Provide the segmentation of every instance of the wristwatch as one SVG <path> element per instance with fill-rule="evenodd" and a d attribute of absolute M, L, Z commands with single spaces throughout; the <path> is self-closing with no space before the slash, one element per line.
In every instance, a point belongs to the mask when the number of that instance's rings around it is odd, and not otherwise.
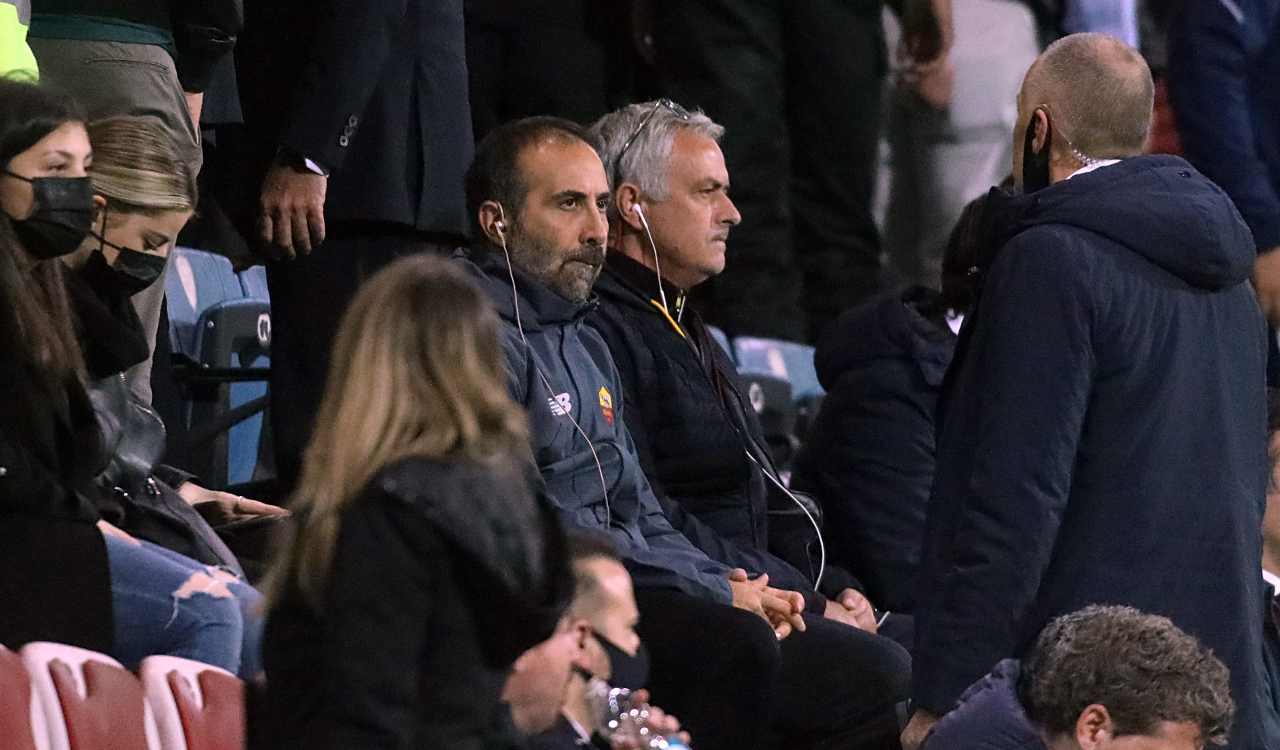
<path fill-rule="evenodd" d="M 287 147 L 280 147 L 277 151 L 275 159 L 276 162 L 300 172 L 307 172 L 326 177 L 331 173 L 317 162 Z"/>

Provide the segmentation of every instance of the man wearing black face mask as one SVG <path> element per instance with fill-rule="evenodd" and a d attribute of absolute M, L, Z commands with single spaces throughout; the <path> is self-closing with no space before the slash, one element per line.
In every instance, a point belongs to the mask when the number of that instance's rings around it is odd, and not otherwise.
<path fill-rule="evenodd" d="M 1052 44 L 1027 72 L 1019 98 L 1013 170 L 1022 196 L 995 195 L 980 295 L 962 331 L 938 406 L 937 463 L 918 588 L 913 695 L 918 710 L 902 737 L 906 750 L 915 750 L 939 715 L 949 711 L 963 691 L 1003 658 L 1021 658 L 1050 619 L 1099 601 L 1162 615 L 1200 640 L 1228 665 L 1237 712 L 1228 747 L 1238 750 L 1279 746 L 1267 734 L 1262 710 L 1260 552 L 1259 530 L 1268 474 L 1265 440 L 1265 325 L 1249 283 L 1256 253 L 1250 231 L 1224 192 L 1179 157 L 1141 155 L 1150 128 L 1153 96 L 1151 73 L 1137 52 L 1110 36 L 1079 33 Z"/>
<path fill-rule="evenodd" d="M 612 747 L 599 734 L 603 720 L 591 694 L 605 686 L 639 691 L 648 683 L 649 665 L 647 653 L 636 631 L 639 615 L 629 575 L 607 536 L 572 530 L 569 535 L 570 551 L 575 581 L 575 595 L 567 615 L 569 626 L 576 632 L 581 648 L 573 659 L 561 710 L 553 726 L 530 739 L 530 750 L 558 750 L 579 747 Z M 652 706 L 649 725 L 655 733 L 666 736 L 678 732 L 679 723 Z"/>

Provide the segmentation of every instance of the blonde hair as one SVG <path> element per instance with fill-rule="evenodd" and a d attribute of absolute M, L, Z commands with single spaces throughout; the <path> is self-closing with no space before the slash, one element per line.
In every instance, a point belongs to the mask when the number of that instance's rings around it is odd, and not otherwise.
<path fill-rule="evenodd" d="M 90 123 L 87 128 L 93 151 L 93 161 L 88 171 L 95 193 L 106 198 L 111 210 L 127 213 L 152 213 L 193 210 L 197 201 L 196 179 L 188 164 L 180 158 L 172 135 L 155 117 L 116 116 Z"/>
<path fill-rule="evenodd" d="M 498 316 L 488 301 L 458 266 L 442 258 L 423 254 L 399 260 L 373 276 L 361 289 L 344 316 L 335 340 L 326 390 L 306 454 L 300 482 L 291 504 L 298 522 L 295 539 L 284 549 L 268 588 L 275 599 L 293 582 L 311 606 L 320 609 L 340 527 L 342 512 L 381 469 L 406 456 L 454 457 L 499 463 L 527 448 L 528 432 L 524 411 L 508 397 Z"/>

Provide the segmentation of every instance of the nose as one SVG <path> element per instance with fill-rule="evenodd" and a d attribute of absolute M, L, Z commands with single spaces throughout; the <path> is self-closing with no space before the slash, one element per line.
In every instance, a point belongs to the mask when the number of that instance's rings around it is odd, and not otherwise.
<path fill-rule="evenodd" d="M 607 211 L 592 205 L 589 210 L 590 214 L 580 239 L 583 244 L 604 245 L 607 239 L 608 229 Z"/>
<path fill-rule="evenodd" d="M 730 226 L 735 226 L 739 224 L 742 218 L 740 213 L 730 197 L 726 194 L 723 198 L 724 204 L 721 215 L 721 223 Z"/>

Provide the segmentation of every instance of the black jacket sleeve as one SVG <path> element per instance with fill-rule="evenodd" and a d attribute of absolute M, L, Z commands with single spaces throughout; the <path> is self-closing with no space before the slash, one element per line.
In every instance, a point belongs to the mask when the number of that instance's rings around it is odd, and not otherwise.
<path fill-rule="evenodd" d="M 284 129 L 282 146 L 317 161 L 328 169 L 341 169 L 351 139 L 355 138 L 368 103 L 377 87 L 384 65 L 392 53 L 408 9 L 408 0 L 317 0 L 310 11 L 318 16 L 318 24 L 309 56 L 293 97 L 293 107 Z"/>
<path fill-rule="evenodd" d="M 217 63 L 233 49 L 244 22 L 243 13 L 243 0 L 174 0 L 170 12 L 177 54 L 176 64 L 179 78 L 185 92 L 202 93 L 208 86 Z"/>
<path fill-rule="evenodd" d="M 411 746 L 414 736 L 420 678 L 418 671 L 428 620 L 433 616 L 434 562 L 444 556 L 442 541 L 424 515 L 403 501 L 372 490 L 357 500 L 352 511 L 345 514 L 332 568 L 325 610 L 322 652 L 327 663 L 316 671 L 316 680 L 322 680 L 320 709 L 300 746 L 319 748 L 387 748 Z"/>
<path fill-rule="evenodd" d="M 968 351 L 958 366 L 960 384 L 977 386 L 955 395 L 976 404 L 966 408 L 984 416 L 975 434 L 955 435 L 943 424 L 939 439 L 938 476 L 929 513 L 945 505 L 952 509 L 945 531 L 931 527 L 917 605 L 913 693 L 919 706 L 936 713 L 946 713 L 965 689 L 1001 659 L 1011 655 L 1050 558 L 1070 492 L 1077 451 L 1093 380 L 1093 303 L 1096 292 L 1087 253 L 1058 231 L 1046 227 L 1023 232 L 1004 248 L 990 272 L 978 310 Z M 952 448 L 972 442 L 972 464 L 951 466 Z"/>

